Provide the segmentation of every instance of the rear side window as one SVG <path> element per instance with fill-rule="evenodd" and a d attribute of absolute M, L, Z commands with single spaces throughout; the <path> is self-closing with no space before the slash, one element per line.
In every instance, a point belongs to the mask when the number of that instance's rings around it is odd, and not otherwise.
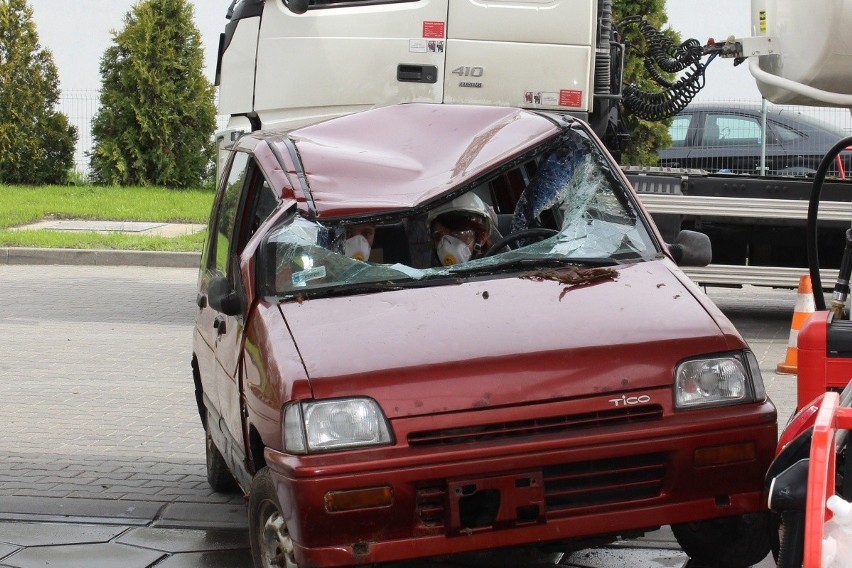
<path fill-rule="evenodd" d="M 669 131 L 672 141 L 672 147 L 682 147 L 687 145 L 687 137 L 691 120 L 691 116 L 676 116 L 672 121 Z"/>
<path fill-rule="evenodd" d="M 779 139 L 783 142 L 792 142 L 803 141 L 806 137 L 797 131 L 777 123 L 772 123 L 772 126 Z"/>

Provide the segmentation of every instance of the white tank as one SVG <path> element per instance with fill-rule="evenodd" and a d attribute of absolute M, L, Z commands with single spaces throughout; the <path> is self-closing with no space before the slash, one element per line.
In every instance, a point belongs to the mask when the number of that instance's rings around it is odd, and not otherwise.
<path fill-rule="evenodd" d="M 842 95 L 852 95 L 852 0 L 752 0 L 752 34 L 756 36 L 769 36 L 772 40 L 772 50 L 778 54 L 759 57 L 759 69 L 783 80 L 778 81 L 753 70 L 761 94 L 773 103 L 829 106 L 850 106 L 850 97 L 830 97 L 826 100 L 813 91 L 803 90 L 796 91 L 791 85 L 784 86 L 784 79 L 822 91 Z"/>

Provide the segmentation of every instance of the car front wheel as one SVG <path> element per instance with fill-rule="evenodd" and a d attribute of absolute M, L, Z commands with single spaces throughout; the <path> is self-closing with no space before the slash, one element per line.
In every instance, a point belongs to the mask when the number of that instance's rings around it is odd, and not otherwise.
<path fill-rule="evenodd" d="M 253 478 L 250 489 L 248 510 L 249 518 L 249 531 L 253 561 L 255 568 L 298 568 L 293 555 L 294 549 L 292 540 L 287 529 L 271 476 L 269 469 L 265 466 Z"/>
<path fill-rule="evenodd" d="M 673 525 L 672 530 L 679 544 L 686 554 L 696 561 L 713 566 L 725 566 L 731 568 L 744 568 L 758 563 L 766 557 L 770 550 L 770 524 L 768 512 L 758 513 Z"/>
<path fill-rule="evenodd" d="M 216 492 L 231 493 L 238 491 L 239 487 L 235 479 L 231 473 L 223 456 L 216 446 L 208 430 L 205 430 L 206 444 L 206 466 L 208 482 L 211 488 Z"/>

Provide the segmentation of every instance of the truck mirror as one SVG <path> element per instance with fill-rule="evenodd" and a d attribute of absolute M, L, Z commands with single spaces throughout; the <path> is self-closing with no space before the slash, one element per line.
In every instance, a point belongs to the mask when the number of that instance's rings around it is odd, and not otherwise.
<path fill-rule="evenodd" d="M 707 266 L 712 261 L 712 247 L 711 242 L 708 236 L 702 233 L 688 230 L 682 230 L 678 234 L 673 244 L 667 245 L 671 254 L 678 266 L 695 266 L 700 267 Z"/>
<path fill-rule="evenodd" d="M 284 4 L 289 10 L 295 14 L 303 14 L 307 11 L 309 4 L 309 0 L 284 0 Z"/>

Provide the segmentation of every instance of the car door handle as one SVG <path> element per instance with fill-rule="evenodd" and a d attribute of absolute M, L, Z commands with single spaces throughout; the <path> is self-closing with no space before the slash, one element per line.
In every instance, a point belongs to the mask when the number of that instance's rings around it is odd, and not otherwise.
<path fill-rule="evenodd" d="M 221 335 L 226 333 L 226 319 L 224 315 L 219 315 L 214 319 L 213 326 L 217 331 L 217 335 Z"/>

